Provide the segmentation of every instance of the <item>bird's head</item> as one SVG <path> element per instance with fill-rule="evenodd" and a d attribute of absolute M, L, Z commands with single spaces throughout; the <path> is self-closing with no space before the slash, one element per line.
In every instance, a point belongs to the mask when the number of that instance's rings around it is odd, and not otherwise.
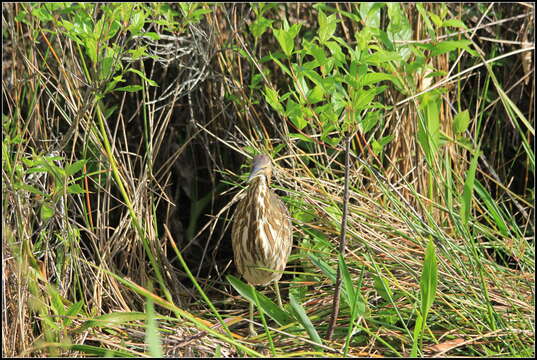
<path fill-rule="evenodd" d="M 252 170 L 250 175 L 248 179 L 248 182 L 257 177 L 261 176 L 265 176 L 267 180 L 267 183 L 270 183 L 271 178 L 272 170 L 271 160 L 269 156 L 262 154 L 263 155 L 258 155 L 254 157 L 252 166 Z"/>

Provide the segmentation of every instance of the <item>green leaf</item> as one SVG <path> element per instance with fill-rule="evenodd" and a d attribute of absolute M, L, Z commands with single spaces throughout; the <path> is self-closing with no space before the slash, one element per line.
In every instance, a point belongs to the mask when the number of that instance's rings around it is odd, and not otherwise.
<path fill-rule="evenodd" d="M 401 55 L 400 54 L 396 52 L 392 52 L 383 50 L 379 50 L 370 55 L 366 57 L 365 56 L 365 61 L 367 64 L 376 65 L 380 65 L 383 63 L 393 61 L 399 62 L 403 59 Z"/>
<path fill-rule="evenodd" d="M 323 44 L 330 39 L 333 35 L 336 29 L 337 23 L 336 16 L 337 15 L 333 14 L 327 17 L 322 10 L 319 10 L 318 20 L 319 22 L 319 27 L 318 34 L 320 43 Z"/>
<path fill-rule="evenodd" d="M 84 304 L 83 300 L 77 301 L 79 302 L 74 303 L 69 307 L 65 313 L 66 317 L 65 321 L 64 322 L 66 326 L 70 326 L 71 325 L 73 320 L 69 317 L 74 317 L 80 314 L 82 308 Z"/>
<path fill-rule="evenodd" d="M 437 285 L 437 264 L 434 241 L 430 239 L 425 253 L 424 266 L 420 282 L 421 306 L 421 312 L 424 319 L 425 320 L 435 298 Z"/>
<path fill-rule="evenodd" d="M 433 46 L 431 52 L 431 56 L 436 56 L 458 49 L 463 49 L 474 56 L 478 54 L 468 46 L 473 43 L 469 40 L 447 40 L 437 44 Z"/>
<path fill-rule="evenodd" d="M 470 120 L 469 114 L 468 110 L 463 110 L 465 111 L 460 112 L 454 117 L 453 122 L 453 132 L 458 135 L 462 134 L 467 128 L 469 124 Z"/>
<path fill-rule="evenodd" d="M 331 267 L 323 260 L 322 260 L 315 255 L 313 254 L 308 254 L 308 256 L 312 262 L 313 263 L 334 283 L 336 282 L 336 274 L 335 270 Z"/>
<path fill-rule="evenodd" d="M 298 133 L 289 133 L 289 137 L 299 139 L 305 142 L 312 142 L 314 141 L 310 138 L 302 134 Z"/>
<path fill-rule="evenodd" d="M 396 50 L 403 60 L 406 61 L 412 53 L 409 45 L 393 45 L 392 41 L 408 41 L 413 39 L 413 31 L 407 16 L 399 3 L 387 3 L 389 23 L 386 31 L 387 35 L 383 41 L 389 45 L 392 44 L 391 46 L 385 46 L 389 51 Z M 381 39 L 383 38 L 381 34 Z"/>
<path fill-rule="evenodd" d="M 31 193 L 36 194 L 43 196 L 45 196 L 45 194 L 41 191 L 35 187 L 24 183 L 17 183 L 19 184 L 15 184 L 15 189 L 17 190 L 21 189 L 27 191 Z M 45 170 L 46 169 L 43 169 L 43 173 Z"/>
<path fill-rule="evenodd" d="M 294 40 L 289 32 L 285 30 L 281 29 L 274 29 L 274 34 L 284 53 L 288 58 L 290 57 L 293 51 L 294 47 Z"/>
<path fill-rule="evenodd" d="M 66 176 L 72 176 L 83 168 L 87 161 L 88 160 L 83 159 L 75 162 L 66 167 L 65 170 Z"/>
<path fill-rule="evenodd" d="M 103 328 L 116 327 L 123 324 L 133 321 L 141 321 L 145 320 L 147 315 L 142 312 L 114 312 L 95 317 L 93 319 L 86 321 L 78 328 L 73 332 L 78 333 L 83 332 L 89 329 L 94 327 L 99 328 Z"/>
<path fill-rule="evenodd" d="M 107 357 L 105 358 L 112 357 L 122 358 L 124 357 L 128 358 L 133 357 L 138 357 L 138 354 L 134 354 L 130 352 L 118 350 L 113 350 L 97 346 L 87 345 L 82 345 L 75 344 L 67 346 L 71 351 L 78 352 L 89 355 L 93 355 L 97 357 Z"/>
<path fill-rule="evenodd" d="M 389 136 L 382 137 L 382 138 L 378 140 L 374 140 L 372 143 L 372 148 L 374 153 L 378 155 L 383 149 L 385 145 L 386 145 L 394 139 L 394 135 L 387 135 Z"/>
<path fill-rule="evenodd" d="M 129 31 L 134 35 L 139 35 L 143 26 L 145 22 L 146 16 L 145 12 L 141 9 L 137 9 L 139 10 L 135 11 L 132 17 L 131 22 L 127 29 Z"/>
<path fill-rule="evenodd" d="M 447 20 L 442 23 L 442 27 L 455 27 L 460 28 L 467 29 L 467 26 L 461 20 L 457 19 L 451 19 Z"/>
<path fill-rule="evenodd" d="M 503 236 L 510 237 L 514 236 L 510 233 L 509 227 L 506 222 L 504 218 L 505 216 L 499 207 L 497 203 L 492 197 L 486 188 L 477 180 L 475 182 L 475 191 L 483 201 L 487 209 L 488 214 L 493 218 L 495 224 L 498 228 Z"/>
<path fill-rule="evenodd" d="M 437 15 L 429 11 L 428 13 L 431 19 L 436 26 L 439 27 L 442 25 L 442 21 L 440 17 Z"/>
<path fill-rule="evenodd" d="M 284 73 L 291 77 L 291 74 L 288 68 L 277 58 L 272 54 L 269 55 L 270 59 L 271 59 L 278 64 Z M 280 52 L 279 54 L 281 54 Z"/>
<path fill-rule="evenodd" d="M 146 321 L 145 342 L 148 346 L 148 352 L 151 357 L 156 358 L 163 358 L 162 344 L 159 329 L 158 322 L 156 318 L 153 301 L 151 297 L 147 295 L 146 300 L 146 310 L 147 316 Z"/>
<path fill-rule="evenodd" d="M 291 306 L 295 314 L 296 319 L 304 328 L 312 341 L 318 344 L 322 344 L 322 341 L 315 328 L 311 321 L 307 315 L 303 307 L 296 300 L 294 296 L 290 292 L 289 297 Z"/>
<path fill-rule="evenodd" d="M 158 85 L 155 81 L 148 78 L 147 78 L 145 74 L 139 70 L 133 68 L 129 68 L 128 71 L 132 72 L 138 75 L 148 83 L 152 86 L 158 86 Z"/>
<path fill-rule="evenodd" d="M 280 113 L 283 113 L 284 111 L 282 104 L 280 103 L 279 96 L 277 91 L 265 85 L 264 93 L 265 99 L 270 106 L 274 109 Z"/>
<path fill-rule="evenodd" d="M 365 86 L 378 83 L 379 82 L 387 80 L 394 82 L 396 81 L 394 76 L 390 74 L 384 73 L 379 73 L 375 72 L 373 73 L 368 73 L 363 76 L 359 81 L 362 86 Z"/>
<path fill-rule="evenodd" d="M 423 95 L 420 107 L 424 110 L 419 117 L 418 126 L 419 127 L 417 137 L 420 144 L 425 154 L 425 156 L 429 164 L 432 165 L 434 157 L 437 153 L 440 145 L 440 124 L 439 120 L 440 104 L 438 95 L 429 93 Z"/>
<path fill-rule="evenodd" d="M 345 262 L 341 254 L 338 254 L 338 262 L 343 282 L 343 290 L 346 295 L 346 299 L 348 306 L 352 309 L 355 302 L 355 298 L 356 296 L 353 283 L 349 272 Z"/>
<path fill-rule="evenodd" d="M 47 287 L 47 291 L 49 295 L 51 302 L 51 306 L 53 310 L 56 315 L 64 316 L 65 314 L 65 308 L 62 301 L 61 297 L 59 293 L 54 287 L 49 284 Z"/>
<path fill-rule="evenodd" d="M 368 111 L 365 117 L 360 123 L 361 128 L 364 134 L 366 134 L 372 129 L 373 129 L 378 122 L 381 118 L 382 114 L 378 111 Z"/>
<path fill-rule="evenodd" d="M 477 166 L 480 153 L 479 149 L 476 149 L 467 172 L 463 193 L 461 199 L 460 217 L 464 225 L 467 225 L 470 215 L 473 193 L 474 184 L 475 178 L 475 174 Z"/>
<path fill-rule="evenodd" d="M 393 294 L 391 290 L 388 286 L 386 281 L 383 277 L 379 276 L 374 276 L 374 287 L 377 292 L 381 297 L 383 299 L 386 301 L 390 301 L 390 299 L 393 299 Z"/>
<path fill-rule="evenodd" d="M 85 194 L 86 192 L 80 185 L 76 184 L 71 184 L 73 185 L 69 185 L 67 190 L 69 194 Z"/>
<path fill-rule="evenodd" d="M 313 104 L 317 103 L 323 100 L 324 98 L 325 93 L 322 87 L 323 86 L 316 86 L 308 93 L 307 97 L 308 103 Z"/>
<path fill-rule="evenodd" d="M 304 118 L 304 113 L 301 105 L 297 103 L 291 99 L 288 99 L 285 113 L 289 118 L 294 125 L 300 130 L 309 124 L 307 122 Z"/>
<path fill-rule="evenodd" d="M 283 310 L 268 298 L 264 295 L 256 291 L 256 295 L 263 312 L 269 316 L 281 326 L 286 325 L 293 322 L 293 318 L 289 314 Z M 249 301 L 255 303 L 253 295 L 251 286 L 243 282 L 237 278 L 231 275 L 227 275 L 226 278 L 231 285 L 236 289 L 238 293 Z"/>
<path fill-rule="evenodd" d="M 271 26 L 271 25 L 274 20 L 270 20 L 262 16 L 259 16 L 249 27 L 250 31 L 256 40 L 257 39 Z"/>
<path fill-rule="evenodd" d="M 378 93 L 379 89 L 381 89 L 381 87 L 377 88 L 373 88 L 368 90 L 363 90 L 358 93 L 358 98 L 354 101 L 353 102 L 353 110 L 358 112 L 366 108 L 372 102 L 374 98 Z"/>
<path fill-rule="evenodd" d="M 128 86 L 117 88 L 114 90 L 118 91 L 135 92 L 136 92 L 143 89 L 143 86 L 141 85 L 128 85 Z"/>
<path fill-rule="evenodd" d="M 422 317 L 418 312 L 415 325 L 413 333 L 413 341 L 410 356 L 410 358 L 415 358 L 417 357 L 417 353 L 419 342 L 420 334 L 422 329 L 423 323 L 423 319 Z"/>
<path fill-rule="evenodd" d="M 45 202 L 41 205 L 40 212 L 40 216 L 43 221 L 45 221 L 49 219 L 53 216 L 55 212 L 54 207 L 51 203 L 47 202 Z"/>

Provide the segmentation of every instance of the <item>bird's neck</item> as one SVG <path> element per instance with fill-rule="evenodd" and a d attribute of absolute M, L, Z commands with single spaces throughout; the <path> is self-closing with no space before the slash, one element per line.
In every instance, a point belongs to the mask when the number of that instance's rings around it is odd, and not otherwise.
<path fill-rule="evenodd" d="M 262 198 L 268 190 L 268 182 L 266 176 L 262 175 L 259 175 L 252 179 L 248 191 L 254 193 L 258 196 Z"/>

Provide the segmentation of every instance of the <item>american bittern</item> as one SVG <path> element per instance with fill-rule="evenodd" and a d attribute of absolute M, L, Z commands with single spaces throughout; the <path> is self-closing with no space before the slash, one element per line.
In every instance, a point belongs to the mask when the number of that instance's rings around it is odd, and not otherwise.
<path fill-rule="evenodd" d="M 246 195 L 238 204 L 234 216 L 232 231 L 232 241 L 235 265 L 238 271 L 242 276 L 252 287 L 256 285 L 266 285 L 274 280 L 275 289 L 279 306 L 282 307 L 281 299 L 277 281 L 281 278 L 283 270 L 285 269 L 292 245 L 292 228 L 287 209 L 281 200 L 270 188 L 272 170 L 271 159 L 266 155 L 259 155 L 254 158 L 251 173 L 248 180 L 249 184 Z M 250 301 L 250 333 L 255 334 L 253 326 L 253 303 Z"/>

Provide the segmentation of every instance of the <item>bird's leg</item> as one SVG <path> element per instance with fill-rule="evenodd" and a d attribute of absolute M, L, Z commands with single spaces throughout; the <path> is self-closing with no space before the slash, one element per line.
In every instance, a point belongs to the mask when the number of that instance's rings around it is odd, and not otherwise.
<path fill-rule="evenodd" d="M 255 330 L 254 329 L 253 317 L 254 309 L 254 303 L 252 302 L 250 302 L 249 313 L 250 311 L 250 322 L 249 326 L 250 336 L 257 336 L 257 334 Z M 255 289 L 252 285 L 252 290 L 255 291 Z"/>
<path fill-rule="evenodd" d="M 277 280 L 274 281 L 275 290 L 277 297 L 277 299 L 279 307 L 283 309 L 282 301 L 281 298 L 279 289 L 279 285 Z"/>

